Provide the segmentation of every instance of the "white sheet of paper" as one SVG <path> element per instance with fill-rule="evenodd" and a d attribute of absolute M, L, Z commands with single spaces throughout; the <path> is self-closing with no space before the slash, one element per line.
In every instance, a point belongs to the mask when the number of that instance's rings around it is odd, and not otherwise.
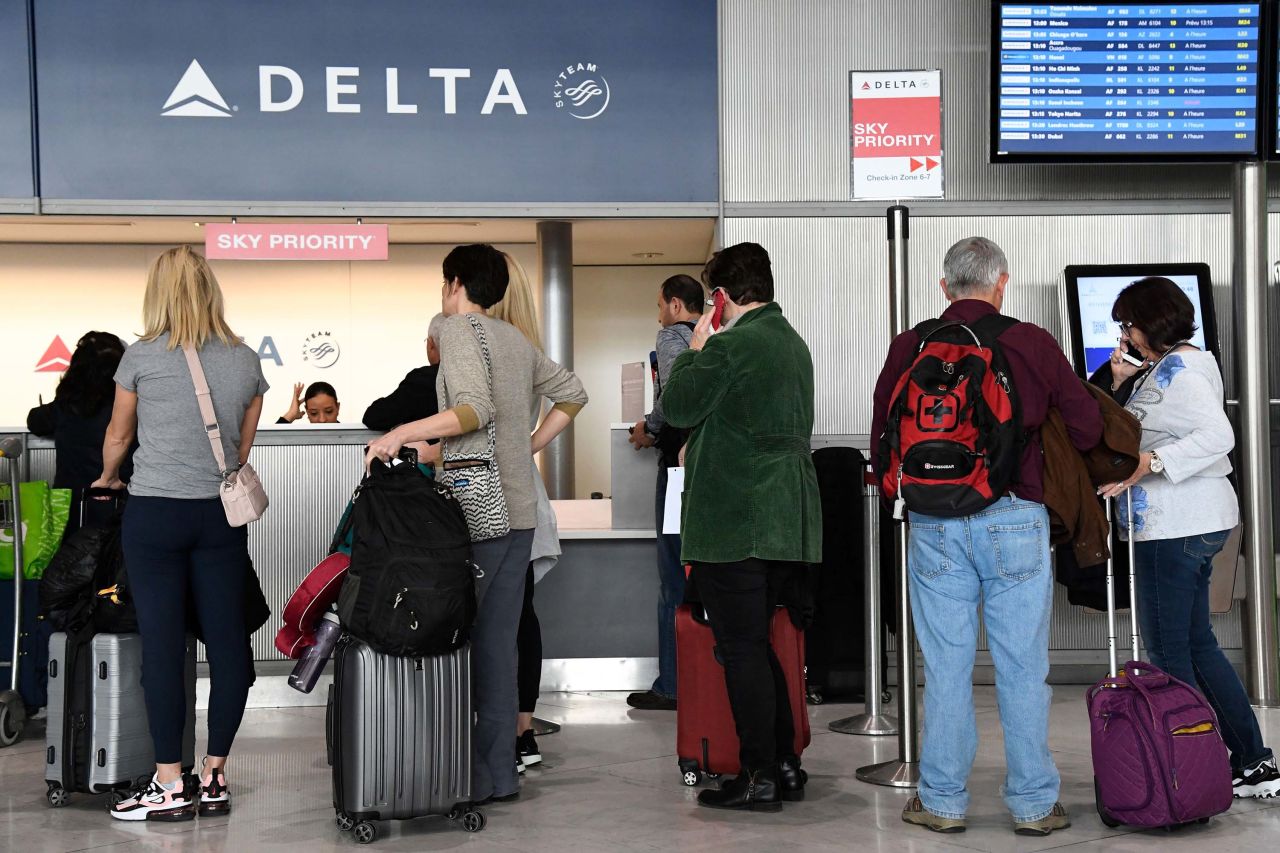
<path fill-rule="evenodd" d="M 685 471 L 684 467 L 674 467 L 667 470 L 668 480 L 664 506 L 664 514 L 662 534 L 680 535 L 682 495 L 684 489 Z"/>

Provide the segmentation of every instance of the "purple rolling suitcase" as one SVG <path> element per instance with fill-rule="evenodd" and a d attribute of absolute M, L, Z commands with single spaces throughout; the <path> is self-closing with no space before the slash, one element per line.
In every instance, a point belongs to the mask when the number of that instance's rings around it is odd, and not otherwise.
<path fill-rule="evenodd" d="M 1197 821 L 1202 822 L 1229 809 L 1233 800 L 1232 779 L 1228 755 L 1213 709 L 1199 691 L 1150 664 L 1139 661 L 1139 633 L 1136 608 L 1137 596 L 1131 568 L 1130 581 L 1132 659 L 1119 671 L 1117 664 L 1117 621 L 1114 597 L 1114 572 L 1111 560 L 1107 562 L 1109 676 L 1091 688 L 1086 695 L 1089 710 L 1097 812 L 1106 826 L 1169 827 Z M 1129 544 L 1130 567 L 1135 566 L 1132 540 Z"/>

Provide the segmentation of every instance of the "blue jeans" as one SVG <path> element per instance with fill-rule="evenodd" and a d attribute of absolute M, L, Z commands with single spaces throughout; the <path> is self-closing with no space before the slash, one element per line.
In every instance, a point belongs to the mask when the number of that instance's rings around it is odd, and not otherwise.
<path fill-rule="evenodd" d="M 659 583 L 659 596 L 657 608 L 659 647 L 659 674 L 651 688 L 653 692 L 667 698 L 675 698 L 677 683 L 675 625 L 675 611 L 683 601 L 686 581 L 684 566 L 680 558 L 681 536 L 662 534 L 668 477 L 668 469 L 659 462 L 655 499 L 657 542 L 657 560 Z"/>
<path fill-rule="evenodd" d="M 969 802 L 967 783 L 978 745 L 972 690 L 972 675 L 979 629 L 978 610 L 980 603 L 996 672 L 997 699 L 1004 733 L 1007 774 L 1001 793 L 1015 821 L 1036 821 L 1050 814 L 1059 794 L 1059 775 L 1048 747 L 1048 723 L 1052 691 L 1046 683 L 1052 594 L 1048 516 L 1043 505 L 1007 496 L 981 512 L 964 518 L 940 518 L 911 514 L 909 554 L 910 593 L 915 628 L 925 664 L 925 723 L 920 769 L 919 797 L 926 810 L 947 818 L 964 818 Z"/>
<path fill-rule="evenodd" d="M 1221 531 L 1201 536 L 1134 542 L 1137 571 L 1138 614 L 1145 646 L 1153 663 L 1174 677 L 1200 689 L 1215 710 L 1234 770 L 1239 771 L 1271 756 L 1271 751 L 1265 747 L 1255 714 L 1240 679 L 1220 649 L 1210 623 L 1209 588 L 1213 557 L 1224 547 L 1229 531 Z"/>

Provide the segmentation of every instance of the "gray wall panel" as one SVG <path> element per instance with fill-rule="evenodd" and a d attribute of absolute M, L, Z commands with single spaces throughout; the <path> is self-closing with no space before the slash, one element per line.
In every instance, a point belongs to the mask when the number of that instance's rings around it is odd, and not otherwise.
<path fill-rule="evenodd" d="M 992 166 L 987 163 L 989 0 L 901 0 L 895 3 L 874 3 L 867 0 L 809 0 L 788 4 L 775 0 L 721 0 L 724 194 L 726 202 L 835 201 L 848 199 L 848 70 L 941 68 L 944 81 L 944 136 L 948 199 L 970 200 L 1224 198 L 1229 192 L 1229 167 L 1218 165 L 1179 167 L 1102 167 Z"/>
<path fill-rule="evenodd" d="M 725 244 L 748 240 L 761 243 L 771 252 L 778 302 L 813 350 L 817 381 L 816 434 L 864 434 L 870 430 L 870 398 L 889 338 L 887 297 L 888 249 L 883 218 L 852 217 L 846 218 L 737 218 L 724 221 Z M 1012 278 L 1005 306 L 1007 313 L 1041 325 L 1062 338 L 1065 324 L 1061 306 L 1062 270 L 1067 264 L 1160 261 L 1205 261 L 1215 277 L 1217 314 L 1228 393 L 1234 388 L 1231 322 L 1229 216 L 1214 214 L 1170 216 L 919 217 L 911 221 L 910 317 L 913 323 L 935 316 L 946 306 L 938 287 L 944 251 L 957 239 L 978 233 L 1000 242 L 1009 257 Z"/>

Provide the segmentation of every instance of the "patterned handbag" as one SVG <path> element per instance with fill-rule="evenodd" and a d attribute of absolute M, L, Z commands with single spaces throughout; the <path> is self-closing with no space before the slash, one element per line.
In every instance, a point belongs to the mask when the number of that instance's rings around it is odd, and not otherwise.
<path fill-rule="evenodd" d="M 451 453 L 449 441 L 443 442 L 441 465 L 436 475 L 438 480 L 450 487 L 461 505 L 473 542 L 498 538 L 510 532 L 509 516 L 495 455 L 496 439 L 496 426 L 492 418 L 486 427 L 487 445 L 482 455 Z M 466 315 L 480 344 L 490 391 L 492 397 L 492 370 L 491 355 L 484 327 L 474 315 Z"/>

